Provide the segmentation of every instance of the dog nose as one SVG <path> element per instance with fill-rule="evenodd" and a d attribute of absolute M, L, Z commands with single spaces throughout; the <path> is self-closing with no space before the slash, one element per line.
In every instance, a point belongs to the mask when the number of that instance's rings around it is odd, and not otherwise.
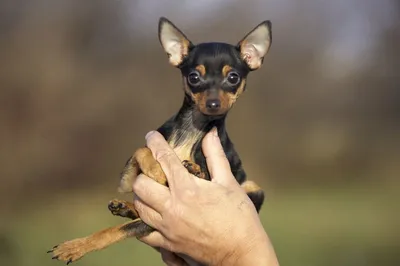
<path fill-rule="evenodd" d="M 214 110 L 215 110 L 219 109 L 221 105 L 220 104 L 220 100 L 218 99 L 214 99 L 212 100 L 207 100 L 206 105 L 207 109 Z"/>

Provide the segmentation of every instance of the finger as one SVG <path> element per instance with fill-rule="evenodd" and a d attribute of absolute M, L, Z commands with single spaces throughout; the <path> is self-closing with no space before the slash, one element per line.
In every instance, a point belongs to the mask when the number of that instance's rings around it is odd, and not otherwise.
<path fill-rule="evenodd" d="M 208 169 L 210 173 L 212 181 L 220 184 L 227 187 L 230 187 L 234 185 L 237 186 L 237 183 L 231 171 L 230 165 L 222 146 L 218 133 L 216 128 L 214 128 L 208 133 L 207 133 L 203 140 L 202 145 L 203 152 L 205 156 Z"/>
<path fill-rule="evenodd" d="M 164 262 L 169 266 L 184 266 L 188 265 L 183 259 L 179 257 L 174 253 L 165 249 L 162 249 L 161 247 L 160 251 L 163 262 Z"/>
<path fill-rule="evenodd" d="M 166 249 L 171 250 L 171 245 L 169 241 L 159 232 L 158 231 L 154 231 L 148 235 L 138 238 L 137 239 L 142 242 L 150 246 L 155 247 L 162 248 Z"/>
<path fill-rule="evenodd" d="M 140 198 L 135 195 L 133 203 L 134 203 L 135 209 L 138 213 L 140 218 L 148 225 L 156 229 L 160 229 L 160 227 L 162 222 L 162 218 L 161 214 L 153 209 L 143 202 Z"/>
<path fill-rule="evenodd" d="M 170 197 L 170 192 L 168 188 L 158 183 L 152 179 L 143 174 L 139 174 L 136 178 L 133 184 L 133 192 L 147 205 L 156 211 L 161 213 L 165 208 L 165 202 L 167 202 Z"/>
<path fill-rule="evenodd" d="M 187 183 L 191 178 L 187 171 L 183 166 L 181 161 L 160 133 L 156 131 L 151 131 L 146 136 L 147 146 L 152 152 L 154 157 L 160 164 L 167 178 L 169 187 L 172 191 L 175 187 L 175 184 L 179 184 L 181 186 Z"/>
<path fill-rule="evenodd" d="M 162 256 L 163 261 L 166 262 L 166 265 L 171 266 L 178 265 L 189 266 L 189 265 L 185 260 L 178 256 L 174 253 L 166 250 L 159 247 L 152 247 L 155 251 L 161 254 Z M 168 259 L 164 259 L 165 254 L 166 252 L 171 253 L 175 256 L 176 256 L 178 260 L 175 260 L 171 262 L 168 261 Z M 182 263 L 180 264 L 175 264 L 177 263 Z"/>

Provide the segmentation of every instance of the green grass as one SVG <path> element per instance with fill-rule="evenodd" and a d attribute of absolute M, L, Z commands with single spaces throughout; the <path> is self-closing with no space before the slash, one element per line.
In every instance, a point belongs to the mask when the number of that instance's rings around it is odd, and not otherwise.
<path fill-rule="evenodd" d="M 357 189 L 337 190 L 316 190 L 289 192 L 275 197 L 265 205 L 265 211 L 260 214 L 264 225 L 271 237 L 279 258 L 282 265 L 308 266 L 313 265 L 350 265 L 400 265 L 394 250 L 400 247 L 398 241 L 400 235 L 397 228 L 399 216 L 395 211 L 394 205 L 386 191 L 364 190 Z"/>
<path fill-rule="evenodd" d="M 398 241 L 400 235 L 397 229 L 400 219 L 395 210 L 395 199 L 384 190 L 363 189 L 331 190 L 309 190 L 272 191 L 261 213 L 263 223 L 272 240 L 279 258 L 281 265 L 312 266 L 349 265 L 398 265 L 397 252 L 400 248 Z M 0 265 L 30 266 L 34 265 L 47 266 L 62 265 L 61 262 L 53 261 L 46 252 L 50 247 L 65 240 L 86 235 L 99 229 L 121 223 L 121 218 L 111 216 L 108 212 L 106 205 L 110 197 L 103 194 L 87 194 L 78 193 L 67 196 L 61 195 L 59 199 L 50 204 L 44 202 L 36 203 L 27 211 L 2 223 L 3 234 L 11 247 L 10 252 L 0 251 Z M 104 250 L 90 254 L 74 264 L 78 266 L 141 265 L 163 265 L 158 254 L 152 249 L 133 239 L 114 245 Z"/>

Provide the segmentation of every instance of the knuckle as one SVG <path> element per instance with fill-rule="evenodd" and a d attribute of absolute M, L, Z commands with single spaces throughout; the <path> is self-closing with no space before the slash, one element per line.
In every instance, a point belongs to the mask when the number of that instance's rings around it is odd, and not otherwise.
<path fill-rule="evenodd" d="M 134 191 L 142 191 L 145 186 L 144 187 L 143 181 L 144 183 L 144 178 L 143 174 L 138 175 L 135 179 L 132 185 Z"/>
<path fill-rule="evenodd" d="M 168 158 L 174 153 L 171 151 L 166 149 L 162 149 L 155 152 L 155 159 L 158 161 L 168 160 Z"/>
<path fill-rule="evenodd" d="M 139 197 L 135 195 L 134 197 L 133 204 L 136 211 L 141 215 L 145 214 L 147 215 L 146 205 L 143 203 Z"/>
<path fill-rule="evenodd" d="M 144 212 L 143 211 L 143 205 L 137 197 L 136 196 L 133 202 L 136 212 L 137 210 L 140 213 Z"/>
<path fill-rule="evenodd" d="M 198 178 L 188 173 L 184 174 L 187 175 L 184 179 L 186 182 L 186 184 L 181 186 L 180 192 L 176 194 L 177 199 L 181 202 L 184 203 L 190 203 L 195 202 L 199 199 L 201 194 L 201 190 L 197 184 L 197 182 Z"/>
<path fill-rule="evenodd" d="M 195 189 L 185 189 L 182 193 L 182 200 L 185 202 L 187 202 L 197 198 L 197 194 Z"/>

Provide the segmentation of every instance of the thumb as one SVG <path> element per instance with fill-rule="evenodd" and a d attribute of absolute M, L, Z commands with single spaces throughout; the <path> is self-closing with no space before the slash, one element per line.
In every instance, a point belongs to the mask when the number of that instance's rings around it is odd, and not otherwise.
<path fill-rule="evenodd" d="M 212 181 L 222 185 L 226 187 L 230 187 L 237 184 L 237 183 L 231 171 L 230 165 L 222 146 L 220 139 L 218 135 L 217 129 L 214 127 L 211 131 L 207 133 L 203 140 L 202 145 L 203 152 L 205 156 L 208 169 L 210 173 Z"/>

